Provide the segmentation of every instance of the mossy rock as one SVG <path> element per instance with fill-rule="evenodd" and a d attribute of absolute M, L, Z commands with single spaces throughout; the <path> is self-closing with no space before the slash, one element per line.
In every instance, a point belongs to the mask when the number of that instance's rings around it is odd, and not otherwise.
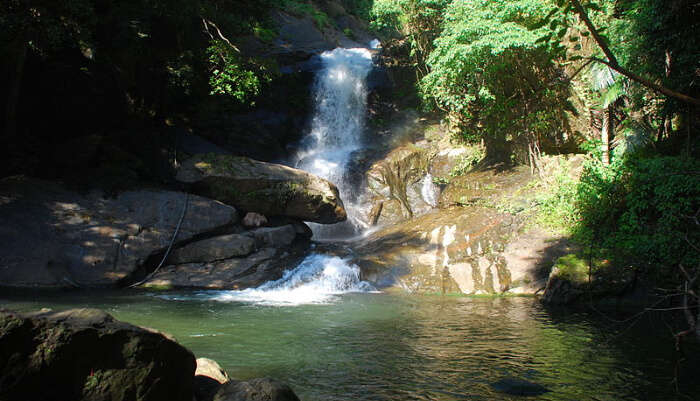
<path fill-rule="evenodd" d="M 277 164 L 263 162 L 244 157 L 216 154 L 196 155 L 184 162 L 177 176 L 178 181 L 191 185 L 191 190 L 198 194 L 233 206 L 245 212 L 253 212 L 268 216 L 281 216 L 324 224 L 330 224 L 343 221 L 347 218 L 345 210 L 337 188 L 327 180 L 297 169 Z"/>
<path fill-rule="evenodd" d="M 589 262 L 576 254 L 570 254 L 561 257 L 557 260 L 554 266 L 550 277 L 556 277 L 560 279 L 567 280 L 573 283 L 580 284 L 587 284 L 589 281 Z"/>

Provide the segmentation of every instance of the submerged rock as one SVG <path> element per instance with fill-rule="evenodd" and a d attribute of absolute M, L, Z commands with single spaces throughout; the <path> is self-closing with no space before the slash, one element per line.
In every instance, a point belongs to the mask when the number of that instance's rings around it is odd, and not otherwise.
<path fill-rule="evenodd" d="M 206 233 L 213 232 L 236 223 L 239 217 L 235 208 L 207 198 L 171 191 L 144 190 L 123 192 L 115 198 L 106 198 L 96 192 L 85 195 L 71 191 L 56 183 L 22 177 L 10 177 L 0 181 L 0 286 L 64 287 L 79 286 L 83 287 L 114 286 L 131 276 L 144 265 L 148 258 L 161 252 L 167 247 L 175 231 L 187 199 L 188 204 L 177 238 L 178 242 L 186 241 Z"/>
<path fill-rule="evenodd" d="M 535 396 L 544 394 L 551 391 L 549 389 L 539 384 L 520 379 L 512 378 L 505 378 L 491 384 L 491 387 L 496 391 L 512 395 L 525 396 Z"/>
<path fill-rule="evenodd" d="M 247 381 L 231 381 L 222 385 L 214 397 L 213 401 L 299 401 L 299 399 L 289 386 L 274 379 L 266 378 L 260 378 Z"/>
<path fill-rule="evenodd" d="M 162 334 L 118 321 L 103 311 L 92 309 L 77 309 L 61 312 L 49 313 L 22 314 L 6 311 L 0 312 L 0 398 L 7 401 L 22 400 L 60 401 L 64 400 L 161 401 L 192 401 L 195 359 L 191 352 Z"/>
<path fill-rule="evenodd" d="M 281 165 L 262 162 L 247 158 L 223 155 L 207 154 L 195 156 L 184 162 L 176 177 L 180 182 L 191 184 L 193 191 L 203 196 L 218 200 L 247 212 L 253 212 L 268 216 L 283 216 L 306 221 L 328 224 L 344 221 L 348 218 L 336 186 L 324 179 L 300 170 Z"/>

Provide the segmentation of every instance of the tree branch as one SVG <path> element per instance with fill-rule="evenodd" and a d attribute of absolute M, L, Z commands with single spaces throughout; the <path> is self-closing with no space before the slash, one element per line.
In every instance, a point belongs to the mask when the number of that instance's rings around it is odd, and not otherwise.
<path fill-rule="evenodd" d="M 202 20 L 206 32 L 213 41 L 214 37 L 209 30 L 209 26 L 213 27 L 216 31 L 218 37 L 226 43 L 233 49 L 237 52 L 240 53 L 239 49 L 229 41 L 229 39 L 224 36 L 221 31 L 215 23 L 203 17 Z"/>
<path fill-rule="evenodd" d="M 684 94 L 654 83 L 635 74 L 621 66 L 604 39 L 597 30 L 588 16 L 584 8 L 579 0 L 570 0 L 576 11 L 576 12 L 584 23 L 596 42 L 607 58 L 607 61 L 602 59 L 592 58 L 593 60 L 604 64 L 623 75 L 636 82 L 648 88 L 665 95 L 682 101 L 688 103 L 700 106 L 700 100 Z"/>
<path fill-rule="evenodd" d="M 670 89 L 652 82 L 635 74 L 621 66 L 602 59 L 592 57 L 591 60 L 604 64 L 621 74 L 638 83 L 654 91 L 679 100 L 685 103 L 689 103 L 700 107 L 700 100 Z"/>

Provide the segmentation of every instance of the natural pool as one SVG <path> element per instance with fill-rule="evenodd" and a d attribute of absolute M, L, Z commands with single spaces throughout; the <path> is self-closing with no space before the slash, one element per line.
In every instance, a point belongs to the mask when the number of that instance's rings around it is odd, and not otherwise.
<path fill-rule="evenodd" d="M 290 384 L 302 400 L 508 400 L 522 398 L 496 392 L 489 384 L 504 378 L 520 378 L 546 386 L 551 392 L 530 399 L 555 400 L 653 400 L 694 399 L 699 394 L 700 348 L 687 349 L 688 359 L 678 365 L 672 339 L 672 329 L 665 325 L 666 315 L 646 315 L 639 320 L 618 324 L 596 314 L 544 309 L 534 298 L 471 298 L 363 293 L 337 295 L 324 303 L 292 306 L 275 306 L 211 298 L 217 294 L 194 293 L 104 292 L 79 292 L 0 294 L 0 305 L 5 308 L 28 310 L 48 307 L 56 310 L 75 307 L 91 307 L 104 309 L 119 319 L 169 332 L 198 356 L 215 359 L 233 376 L 241 379 L 263 376 L 275 377 Z M 678 370 L 678 396 L 674 380 L 677 366 Z"/>

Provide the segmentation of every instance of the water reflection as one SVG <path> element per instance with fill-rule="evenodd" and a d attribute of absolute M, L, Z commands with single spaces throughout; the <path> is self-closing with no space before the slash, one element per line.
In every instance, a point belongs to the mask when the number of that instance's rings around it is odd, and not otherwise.
<path fill-rule="evenodd" d="M 628 324 L 617 325 L 594 315 L 544 309 L 533 298 L 485 298 L 411 297 L 382 294 L 347 294 L 334 304 L 290 307 L 257 306 L 243 303 L 222 303 L 205 300 L 168 301 L 147 294 L 115 295 L 63 295 L 58 299 L 37 297 L 29 301 L 18 298 L 5 302 L 5 306 L 20 308 L 90 306 L 106 309 L 118 318 L 169 332 L 198 355 L 216 359 L 235 377 L 274 376 L 291 384 L 303 400 L 510 400 L 516 397 L 494 391 L 491 384 L 503 378 L 518 378 L 543 385 L 552 391 L 535 398 L 543 400 L 657 400 L 690 399 L 675 395 L 674 379 L 675 357 L 671 333 L 659 316 L 649 315 L 630 328 Z M 679 379 L 681 393 L 697 395 L 700 387 L 694 376 L 700 366 L 700 349 L 690 348 Z"/>

